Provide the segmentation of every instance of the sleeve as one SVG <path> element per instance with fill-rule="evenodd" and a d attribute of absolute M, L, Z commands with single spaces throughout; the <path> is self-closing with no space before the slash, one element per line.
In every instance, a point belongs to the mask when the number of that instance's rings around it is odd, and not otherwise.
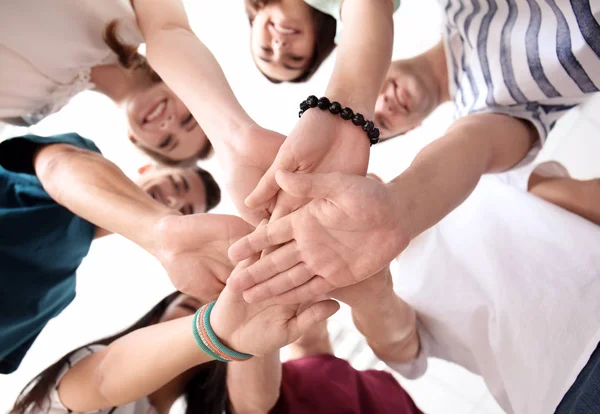
<path fill-rule="evenodd" d="M 82 137 L 75 133 L 64 134 L 45 137 L 34 135 L 27 135 L 6 140 L 0 143 L 0 165 L 7 170 L 19 173 L 35 174 L 33 166 L 33 157 L 36 151 L 42 146 L 54 144 L 68 144 L 81 149 L 92 151 L 97 153 L 101 153 L 97 146 L 91 141 Z"/>
<path fill-rule="evenodd" d="M 86 346 L 74 352 L 69 358 L 57 377 L 55 383 L 48 396 L 48 404 L 44 413 L 49 414 L 56 414 L 71 413 L 71 411 L 63 405 L 59 397 L 57 389 L 60 382 L 66 373 L 77 363 L 86 357 L 105 348 L 103 345 L 89 345 L 91 346 Z"/>
<path fill-rule="evenodd" d="M 333 17 L 337 21 L 336 27 L 335 44 L 339 44 L 340 39 L 341 41 L 342 28 L 341 9 L 342 11 L 343 0 L 305 0 L 305 2 L 314 8 L 320 11 Z M 400 6 L 400 0 L 394 0 L 394 12 L 397 11 Z"/>
<path fill-rule="evenodd" d="M 405 363 L 394 363 L 386 361 L 383 361 L 384 363 L 404 377 L 413 380 L 419 378 L 426 372 L 428 365 L 428 359 L 431 354 L 430 350 L 432 347 L 433 338 L 421 322 L 417 320 L 417 325 L 419 340 L 419 353 L 412 361 Z"/>

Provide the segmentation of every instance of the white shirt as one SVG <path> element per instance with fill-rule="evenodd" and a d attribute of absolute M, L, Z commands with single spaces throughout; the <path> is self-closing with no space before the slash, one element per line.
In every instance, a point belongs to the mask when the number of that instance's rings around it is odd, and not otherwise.
<path fill-rule="evenodd" d="M 61 108 L 77 93 L 95 86 L 90 82 L 90 69 L 96 65 L 117 63 L 117 57 L 104 42 L 104 31 L 107 24 L 115 19 L 119 19 L 118 33 L 120 40 L 127 44 L 139 45 L 143 40 L 137 26 L 135 14 L 128 0 L 1 0 L 0 8 L 0 119 L 24 118 L 26 124 L 33 124 Z"/>
<path fill-rule="evenodd" d="M 113 407 L 93 412 L 100 414 L 157 414 L 156 410 L 151 405 L 148 399 L 145 397 L 136 401 L 120 407 Z M 57 378 L 56 385 L 58 385 L 66 373 L 78 362 L 84 358 L 104 348 L 102 345 L 94 345 L 82 348 L 75 352 L 69 359 L 67 363 Z M 60 399 L 55 385 L 51 391 L 49 397 L 49 402 L 42 413 L 46 414 L 65 414 L 73 412 L 64 407 Z"/>
<path fill-rule="evenodd" d="M 445 12 L 444 43 L 449 74 L 450 93 L 457 108 L 457 116 L 483 112 L 501 113 L 530 121 L 537 128 L 542 143 L 557 120 L 570 109 L 586 99 L 585 94 L 595 93 L 600 90 L 600 15 L 600 1 L 588 1 L 556 0 L 550 1 L 518 0 L 503 1 L 493 0 L 439 0 Z"/>
<path fill-rule="evenodd" d="M 422 349 L 416 360 L 406 365 L 389 365 L 405 376 L 414 378 L 425 372 L 428 357 L 435 357 L 454 362 L 483 377 L 490 391 L 501 406 L 509 413 L 532 414 L 552 413 L 570 387 L 600 341 L 600 227 L 560 208 L 503 183 L 496 176 L 483 177 L 473 194 L 460 206 L 439 223 L 414 240 L 393 266 L 395 289 L 417 312 Z"/>

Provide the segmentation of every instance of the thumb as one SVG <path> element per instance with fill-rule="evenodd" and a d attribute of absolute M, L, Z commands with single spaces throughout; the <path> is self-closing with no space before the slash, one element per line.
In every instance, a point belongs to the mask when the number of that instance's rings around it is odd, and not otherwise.
<path fill-rule="evenodd" d="M 292 342 L 297 339 L 317 324 L 327 319 L 338 311 L 340 307 L 339 303 L 334 300 L 329 299 L 315 303 L 309 306 L 298 314 L 292 322 L 290 329 L 290 339 L 293 338 Z"/>
<path fill-rule="evenodd" d="M 276 159 L 274 163 L 269 167 L 252 192 L 248 196 L 245 201 L 246 206 L 250 208 L 256 208 L 265 205 L 276 196 L 280 188 L 275 179 L 275 174 L 277 170 L 288 170 L 292 171 L 296 168 L 283 160 L 280 161 Z"/>
<path fill-rule="evenodd" d="M 343 183 L 342 174 L 338 173 L 291 173 L 283 171 L 277 171 L 276 176 L 276 181 L 283 191 L 295 197 L 302 198 L 319 198 L 328 199 L 338 193 L 340 187 Z"/>

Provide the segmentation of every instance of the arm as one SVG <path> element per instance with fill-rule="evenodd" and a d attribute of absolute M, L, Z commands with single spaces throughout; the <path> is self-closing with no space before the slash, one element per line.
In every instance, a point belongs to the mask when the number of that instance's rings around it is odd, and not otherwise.
<path fill-rule="evenodd" d="M 394 293 L 390 270 L 386 268 L 377 274 L 361 282 L 332 292 L 332 297 L 341 300 L 351 307 L 353 320 L 357 328 L 366 339 L 373 352 L 383 361 L 394 363 L 406 363 L 415 357 L 419 351 L 419 340 L 416 323 L 416 313 L 410 306 Z"/>
<path fill-rule="evenodd" d="M 242 414 L 267 413 L 274 407 L 279 398 L 280 389 L 282 374 L 281 362 L 279 352 L 275 352 L 261 357 L 255 357 L 247 362 L 239 363 L 230 363 L 227 368 L 227 385 L 230 402 L 234 414 Z"/>
<path fill-rule="evenodd" d="M 392 55 L 393 35 L 393 0 L 344 0 L 341 13 L 344 29 L 338 48 L 334 69 L 327 87 L 326 96 L 336 100 L 362 114 L 368 119 L 372 119 L 376 99 L 390 64 Z"/>
<path fill-rule="evenodd" d="M 209 356 L 203 353 L 196 344 L 191 332 L 192 316 L 190 316 L 141 329 L 119 339 L 106 348 L 83 359 L 67 372 L 60 382 L 58 390 L 59 397 L 64 406 L 75 412 L 87 412 L 113 406 L 123 405 L 149 395 L 180 374 L 195 366 L 211 360 Z M 171 351 L 177 348 L 177 352 Z"/>
<path fill-rule="evenodd" d="M 36 174 L 44 188 L 55 201 L 69 209 L 75 214 L 108 231 L 118 233 L 131 240 L 152 254 L 156 253 L 156 240 L 154 232 L 157 228 L 157 224 L 166 216 L 180 214 L 154 201 L 123 174 L 119 168 L 99 154 L 65 144 L 55 144 L 43 147 L 34 155 L 34 167 Z"/>
<path fill-rule="evenodd" d="M 121 234 L 155 256 L 166 269 L 173 284 L 179 290 L 207 300 L 215 298 L 223 288 L 233 266 L 227 256 L 227 248 L 235 241 L 250 231 L 252 227 L 238 217 L 226 215 L 200 214 L 185 216 L 158 203 L 144 193 L 113 164 L 98 154 L 68 145 L 55 144 L 41 148 L 34 158 L 34 167 L 37 175 L 45 189 L 54 200 L 79 216 L 106 230 Z"/>
<path fill-rule="evenodd" d="M 450 129 L 446 135 L 426 147 L 416 158 L 411 166 L 391 183 L 385 185 L 369 178 L 348 174 L 292 174 L 281 171 L 276 175 L 277 182 L 286 193 L 299 198 L 313 198 L 310 203 L 288 215 L 254 231 L 231 246 L 228 253 L 233 261 L 243 260 L 265 249 L 278 248 L 230 278 L 227 284 L 238 290 L 245 291 L 245 299 L 255 301 L 280 296 L 280 301 L 303 302 L 340 287 L 348 286 L 371 276 L 385 267 L 406 248 L 411 239 L 435 224 L 460 204 L 472 191 L 483 174 L 508 169 L 523 158 L 539 136 L 531 124 L 508 116 L 495 114 L 476 114 L 459 120 Z"/>
<path fill-rule="evenodd" d="M 393 39 L 393 0 L 345 0 L 342 7 L 342 17 L 345 27 L 339 47 L 333 72 L 326 91 L 326 96 L 332 101 L 338 101 L 344 106 L 352 108 L 355 113 L 362 113 L 366 119 L 372 120 L 376 99 L 390 64 Z M 247 206 L 257 208 L 275 204 L 275 198 L 280 189 L 275 179 L 275 171 L 330 172 L 335 171 L 365 176 L 369 158 L 369 140 L 362 128 L 324 111 L 314 109 L 306 111 L 282 146 L 273 164 L 266 173 L 246 201 Z M 281 194 L 276 200 L 276 207 L 272 214 L 273 219 L 279 218 L 305 204 L 308 200 L 297 200 Z"/>
<path fill-rule="evenodd" d="M 207 134 L 217 153 L 223 150 L 224 143 L 242 137 L 246 128 L 254 123 L 243 109 L 235 97 L 220 66 L 208 48 L 199 40 L 190 27 L 184 7 L 180 0 L 155 0 L 151 1 L 135 0 L 133 2 L 138 22 L 147 46 L 147 56 L 150 63 L 160 76 L 186 105 Z"/>
<path fill-rule="evenodd" d="M 407 236 L 411 239 L 435 224 L 462 203 L 474 189 L 483 174 L 504 171 L 510 168 L 523 159 L 538 138 L 538 133 L 530 123 L 506 115 L 494 114 L 473 114 L 460 119 L 453 124 L 444 136 L 425 147 L 417 156 L 409 168 L 390 183 L 388 187 L 397 204 L 396 211 L 402 212 Z"/>

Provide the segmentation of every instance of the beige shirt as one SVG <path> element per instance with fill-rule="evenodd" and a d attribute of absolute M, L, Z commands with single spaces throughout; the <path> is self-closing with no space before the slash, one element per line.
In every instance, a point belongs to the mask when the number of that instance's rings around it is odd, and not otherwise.
<path fill-rule="evenodd" d="M 92 67 L 102 64 L 117 63 L 117 58 L 103 40 L 105 26 L 113 20 L 119 19 L 118 36 L 124 43 L 138 45 L 143 41 L 136 22 L 136 17 L 129 0 L 1 0 L 0 8 L 0 119 L 23 118 L 26 124 L 34 124 L 50 114 L 59 110 L 74 96 L 80 92 L 95 87 L 90 81 L 90 72 Z"/>

